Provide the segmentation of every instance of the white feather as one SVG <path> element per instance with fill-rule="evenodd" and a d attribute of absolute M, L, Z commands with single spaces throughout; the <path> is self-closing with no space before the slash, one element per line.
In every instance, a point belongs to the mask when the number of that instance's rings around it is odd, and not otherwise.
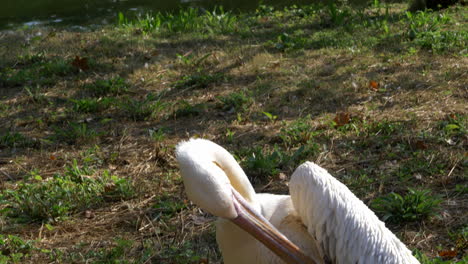
<path fill-rule="evenodd" d="M 406 247 L 364 203 L 360 200 L 343 184 L 330 175 L 326 170 L 311 162 L 307 162 L 296 169 L 292 176 L 290 183 L 290 193 L 294 207 L 310 234 L 315 237 L 331 262 L 336 264 L 357 263 L 415 264 L 419 263 Z"/>

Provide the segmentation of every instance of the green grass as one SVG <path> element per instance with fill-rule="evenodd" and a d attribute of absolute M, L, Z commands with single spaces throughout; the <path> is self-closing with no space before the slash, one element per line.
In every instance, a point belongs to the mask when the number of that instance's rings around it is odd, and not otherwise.
<path fill-rule="evenodd" d="M 24 240 L 20 237 L 13 235 L 6 235 L 0 234 L 0 264 L 15 263 L 21 263 L 24 258 L 28 257 L 34 252 L 31 252 L 38 249 L 33 245 L 33 241 Z"/>
<path fill-rule="evenodd" d="M 17 147 L 25 147 L 33 145 L 33 141 L 22 134 L 18 132 L 13 132 L 7 131 L 6 133 L 2 134 L 0 134 L 0 146 L 12 148 Z"/>
<path fill-rule="evenodd" d="M 111 105 L 114 101 L 112 98 L 86 98 L 84 99 L 72 99 L 71 101 L 73 104 L 73 111 L 77 112 L 86 113 L 96 113 L 104 110 L 110 107 Z"/>
<path fill-rule="evenodd" d="M 210 11 L 203 11 L 198 9 L 192 8 L 181 9 L 179 12 L 173 13 L 163 13 L 159 12 L 155 14 L 147 14 L 134 21 L 130 20 L 121 13 L 118 16 L 118 24 L 125 27 L 135 27 L 141 30 L 146 34 L 155 32 L 170 33 L 197 32 L 208 33 L 212 34 L 217 33 L 228 33 L 238 30 L 238 16 L 230 12 L 225 12 L 223 8 L 221 7 Z"/>
<path fill-rule="evenodd" d="M 120 107 L 132 120 L 137 121 L 152 119 L 154 119 L 158 117 L 163 109 L 167 106 L 167 105 L 156 96 L 152 94 L 148 94 L 144 99 L 140 99 L 128 98 L 124 100 L 120 103 Z"/>
<path fill-rule="evenodd" d="M 207 108 L 207 105 L 203 103 L 194 104 L 190 104 L 189 102 L 183 100 L 178 102 L 177 103 L 177 109 L 174 113 L 175 118 L 180 117 L 192 117 L 197 116 L 205 112 Z"/>
<path fill-rule="evenodd" d="M 224 96 L 218 97 L 219 102 L 220 100 L 221 107 L 224 111 L 228 111 L 239 112 L 245 111 L 252 103 L 253 101 L 252 97 L 243 92 L 234 92 Z"/>
<path fill-rule="evenodd" d="M 68 124 L 65 128 L 58 127 L 54 127 L 55 133 L 51 138 L 58 143 L 64 143 L 72 145 L 74 144 L 85 143 L 95 142 L 102 134 L 91 128 L 85 123 L 77 123 L 73 122 Z"/>
<path fill-rule="evenodd" d="M 393 192 L 376 199 L 372 202 L 371 206 L 375 212 L 382 216 L 382 220 L 394 223 L 399 223 L 423 220 L 430 216 L 436 215 L 440 204 L 442 200 L 430 194 L 430 191 L 426 190 L 422 190 L 408 189 L 408 192 L 404 196 Z"/>
<path fill-rule="evenodd" d="M 56 174 L 52 178 L 44 179 L 38 174 L 34 173 L 31 178 L 19 183 L 15 189 L 7 189 L 1 193 L 1 202 L 6 205 L 6 211 L 9 217 L 17 219 L 20 221 L 40 221 L 53 222 L 61 220 L 69 216 L 74 213 L 100 205 L 106 200 L 122 199 L 131 197 L 133 193 L 130 182 L 125 179 L 112 175 L 107 170 L 98 175 L 94 175 L 94 171 L 87 167 L 79 167 L 75 159 L 72 165 L 66 168 L 64 174 Z"/>
<path fill-rule="evenodd" d="M 107 79 L 99 79 L 89 84 L 83 85 L 83 89 L 88 92 L 92 95 L 95 96 L 118 95 L 124 94 L 128 92 L 130 88 L 128 83 L 123 78 L 119 77 Z"/>

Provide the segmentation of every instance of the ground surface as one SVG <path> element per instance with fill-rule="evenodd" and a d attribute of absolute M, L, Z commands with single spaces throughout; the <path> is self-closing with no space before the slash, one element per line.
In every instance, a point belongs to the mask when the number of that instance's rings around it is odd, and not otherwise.
<path fill-rule="evenodd" d="M 194 137 L 203 137 L 219 143 L 236 156 L 259 192 L 288 193 L 287 181 L 294 168 L 304 160 L 311 160 L 326 168 L 383 218 L 391 230 L 415 252 L 423 263 L 466 262 L 468 228 L 467 145 L 467 27 L 468 9 L 463 5 L 436 12 L 405 13 L 405 5 L 377 5 L 364 10 L 341 6 L 320 6 L 292 7 L 282 11 L 263 6 L 252 14 L 236 15 L 219 11 L 198 15 L 196 11 L 187 10 L 173 16 L 155 15 L 135 20 L 121 16 L 118 25 L 81 31 L 64 28 L 37 28 L 0 32 L 0 263 L 218 263 L 222 261 L 215 240 L 213 218 L 187 201 L 174 157 L 174 147 L 179 141 Z"/>

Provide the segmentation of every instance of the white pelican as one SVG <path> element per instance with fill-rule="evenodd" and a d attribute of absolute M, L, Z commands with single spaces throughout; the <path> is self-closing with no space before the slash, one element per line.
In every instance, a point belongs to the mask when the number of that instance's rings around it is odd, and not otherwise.
<path fill-rule="evenodd" d="M 414 264 L 419 263 L 407 248 L 377 217 L 374 213 L 345 186 L 329 174 L 326 170 L 311 162 L 307 162 L 298 167 L 292 176 L 289 186 L 291 195 L 257 194 L 243 171 L 230 153 L 220 146 L 210 141 L 202 139 L 192 139 L 177 145 L 176 152 L 187 195 L 192 201 L 203 209 L 218 217 L 216 225 L 216 238 L 226 264 L 235 263 L 245 264 L 252 263 L 327 263 L 348 264 L 363 263 Z"/>

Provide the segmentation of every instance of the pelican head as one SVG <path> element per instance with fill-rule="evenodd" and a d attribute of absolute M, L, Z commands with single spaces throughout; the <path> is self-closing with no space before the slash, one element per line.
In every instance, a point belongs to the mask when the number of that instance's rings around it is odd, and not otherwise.
<path fill-rule="evenodd" d="M 178 145 L 176 149 L 176 155 L 180 168 L 186 192 L 190 200 L 203 209 L 216 216 L 229 220 L 253 236 L 274 252 L 287 263 L 315 263 L 302 253 L 297 246 L 291 242 L 260 214 L 260 205 L 255 202 L 255 192 L 247 177 L 232 155 L 222 147 L 210 141 L 202 139 L 192 139 Z"/>
<path fill-rule="evenodd" d="M 199 139 L 181 143 L 177 148 L 177 156 L 187 195 L 190 200 L 205 210 L 216 216 L 227 219 L 234 219 L 239 215 L 237 214 L 232 196 L 232 190 L 231 183 L 226 173 L 217 161 L 223 161 L 227 158 L 233 158 L 229 155 L 224 155 L 223 151 L 219 151 L 218 146 L 209 141 Z"/>

